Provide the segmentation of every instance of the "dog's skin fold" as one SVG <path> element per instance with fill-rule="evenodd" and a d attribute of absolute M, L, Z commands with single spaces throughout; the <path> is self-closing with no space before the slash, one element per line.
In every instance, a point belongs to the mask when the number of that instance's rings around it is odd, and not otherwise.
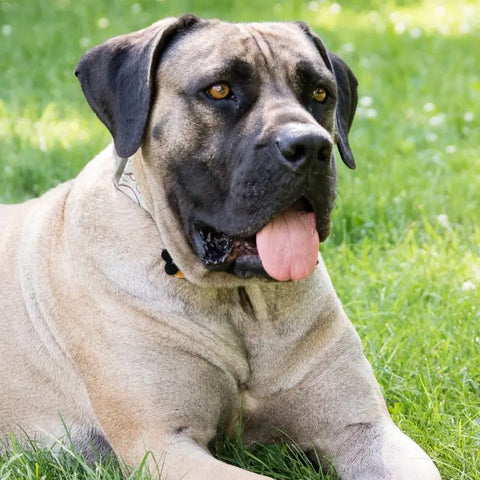
<path fill-rule="evenodd" d="M 327 238 L 336 189 L 335 142 L 346 166 L 355 166 L 347 135 L 353 119 L 357 97 L 357 82 L 349 67 L 329 51 L 305 23 L 233 24 L 187 16 L 162 20 L 141 31 L 115 38 L 87 52 L 75 70 L 90 106 L 112 134 L 117 155 L 129 158 L 147 208 L 143 209 L 113 186 L 114 150 L 110 146 L 87 165 L 75 179 L 21 205 L 0 206 L 0 365 L 0 433 L 26 434 L 48 444 L 64 434 L 63 419 L 77 448 L 92 458 L 104 447 L 131 466 L 139 463 L 148 449 L 151 472 L 161 470 L 162 480 L 259 480 L 268 478 L 224 463 L 210 455 L 208 446 L 219 434 L 236 432 L 241 419 L 244 442 L 292 441 L 332 463 L 343 480 L 439 480 L 439 473 L 425 452 L 393 424 L 360 342 L 335 293 L 321 257 L 311 259 L 298 247 L 273 255 L 269 247 L 295 234 L 300 243 L 311 242 L 306 228 L 315 230 L 314 242 Z M 166 275 L 161 252 L 166 249 L 186 279 Z M 219 100 L 210 96 L 211 87 L 220 84 L 229 95 Z M 300 272 L 296 267 L 301 260 L 307 266 Z M 255 245 L 261 238 L 266 252 Z"/>

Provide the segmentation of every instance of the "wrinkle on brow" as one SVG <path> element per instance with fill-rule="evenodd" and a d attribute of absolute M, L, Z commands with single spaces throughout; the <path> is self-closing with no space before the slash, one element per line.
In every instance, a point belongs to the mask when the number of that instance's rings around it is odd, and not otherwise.
<path fill-rule="evenodd" d="M 274 60 L 275 55 L 265 34 L 257 30 L 253 27 L 248 26 L 247 29 L 250 37 L 253 41 L 257 48 L 264 62 L 265 67 L 269 70 L 273 69 L 275 65 Z"/>

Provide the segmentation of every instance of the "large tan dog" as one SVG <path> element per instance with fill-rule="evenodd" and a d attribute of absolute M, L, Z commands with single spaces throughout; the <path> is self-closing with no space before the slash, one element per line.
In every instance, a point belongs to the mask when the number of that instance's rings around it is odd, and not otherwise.
<path fill-rule="evenodd" d="M 230 24 L 188 16 L 163 20 L 142 31 L 115 38 L 87 52 L 76 71 L 89 104 L 112 133 L 115 144 L 89 163 L 76 179 L 24 204 L 0 207 L 0 383 L 0 428 L 47 442 L 64 434 L 63 419 L 77 448 L 89 455 L 110 447 L 119 458 L 136 465 L 149 449 L 152 469 L 156 458 L 164 480 L 258 480 L 267 478 L 217 461 L 207 448 L 218 434 L 242 426 L 245 441 L 270 442 L 287 438 L 331 461 L 343 480 L 431 480 L 441 478 L 428 455 L 392 423 L 371 368 L 363 356 L 361 344 L 336 295 L 318 251 L 318 242 L 327 237 L 337 181 L 332 151 L 335 142 L 346 165 L 355 166 L 347 137 L 356 106 L 356 80 L 348 66 L 329 52 L 305 24 Z"/>

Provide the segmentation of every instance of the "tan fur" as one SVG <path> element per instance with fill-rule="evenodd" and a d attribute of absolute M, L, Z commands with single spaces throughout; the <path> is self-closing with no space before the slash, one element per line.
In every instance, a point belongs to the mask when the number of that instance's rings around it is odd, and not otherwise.
<path fill-rule="evenodd" d="M 151 470 L 159 469 L 163 480 L 257 480 L 268 478 L 219 462 L 208 451 L 208 445 L 220 431 L 234 432 L 241 419 L 245 442 L 269 442 L 281 439 L 293 440 L 306 450 L 314 448 L 331 460 L 343 480 L 438 480 L 440 476 L 427 454 L 393 425 L 371 369 L 363 355 L 361 344 L 335 293 L 321 258 L 313 274 L 303 281 L 282 283 L 239 279 L 227 273 L 207 272 L 192 252 L 167 201 L 161 163 L 176 160 L 161 154 L 172 135 L 156 139 L 152 132 L 157 122 L 170 115 L 169 128 L 196 131 L 180 108 L 171 106 L 176 75 L 185 75 L 186 66 L 178 63 L 174 72 L 167 61 L 160 66 L 160 75 L 174 83 L 161 83 L 142 147 L 132 159 L 135 173 L 153 218 L 112 186 L 113 160 L 111 146 L 87 165 L 76 179 L 22 205 L 0 206 L 0 289 L 2 301 L 0 320 L 0 432 L 20 435 L 24 432 L 49 444 L 64 434 L 62 417 L 75 441 L 86 443 L 93 432 L 106 438 L 117 456 L 130 464 L 137 464 L 149 449 Z M 187 279 L 166 276 L 159 254 L 167 247 Z M 270 27 L 285 41 L 289 27 Z M 186 65 L 196 60 L 187 56 L 191 45 L 183 44 Z M 276 106 L 263 105 L 274 112 Z"/>

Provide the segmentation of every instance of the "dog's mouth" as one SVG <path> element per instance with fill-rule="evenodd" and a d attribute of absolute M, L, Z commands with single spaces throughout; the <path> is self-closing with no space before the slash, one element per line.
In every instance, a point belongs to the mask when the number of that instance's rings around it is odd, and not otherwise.
<path fill-rule="evenodd" d="M 310 202 L 306 198 L 301 197 L 252 236 L 246 237 L 240 237 L 230 236 L 207 225 L 194 225 L 193 242 L 197 254 L 202 262 L 209 270 L 229 272 L 241 278 L 256 276 L 271 278 L 279 281 L 300 280 L 308 276 L 316 266 L 318 254 L 319 237 L 316 229 L 315 216 Z"/>
<path fill-rule="evenodd" d="M 253 276 L 268 276 L 263 267 L 258 251 L 255 236 L 244 238 L 231 237 L 208 226 L 198 226 L 194 235 L 194 245 L 199 258 L 208 270 L 221 271 L 227 271 L 241 278 L 247 278 Z"/>

